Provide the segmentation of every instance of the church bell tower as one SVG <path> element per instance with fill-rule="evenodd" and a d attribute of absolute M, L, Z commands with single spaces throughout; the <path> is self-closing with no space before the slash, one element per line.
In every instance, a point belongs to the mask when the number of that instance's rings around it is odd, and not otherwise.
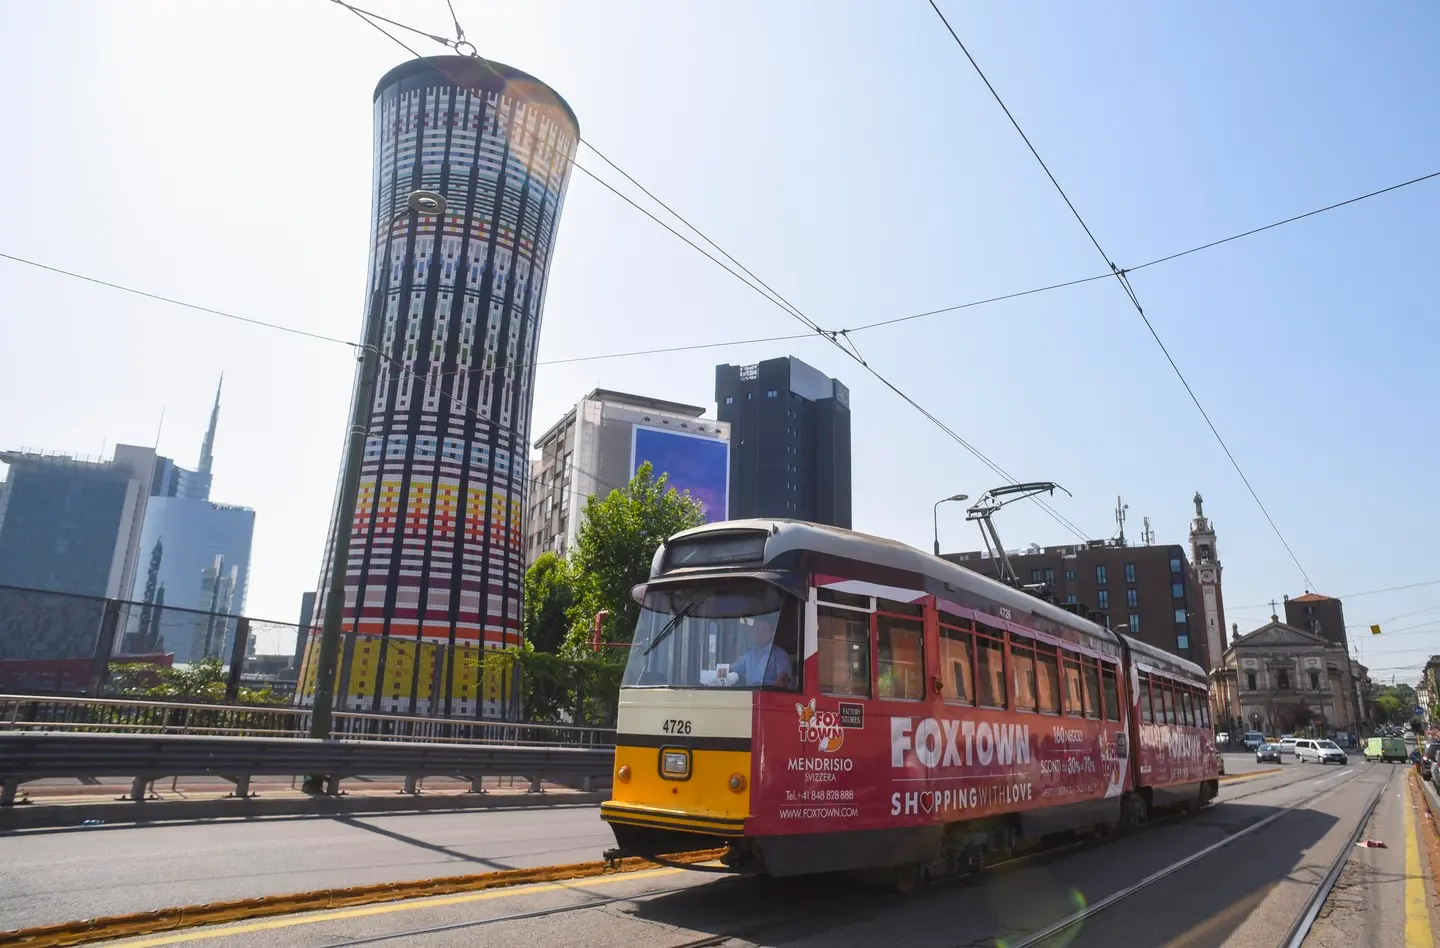
<path fill-rule="evenodd" d="M 1223 666 L 1223 653 L 1225 649 L 1223 602 L 1221 583 L 1222 567 L 1218 557 L 1215 532 L 1212 523 L 1203 515 L 1203 497 L 1197 492 L 1194 497 L 1195 515 L 1190 531 L 1191 558 L 1202 600 L 1207 648 L 1210 672 Z"/>

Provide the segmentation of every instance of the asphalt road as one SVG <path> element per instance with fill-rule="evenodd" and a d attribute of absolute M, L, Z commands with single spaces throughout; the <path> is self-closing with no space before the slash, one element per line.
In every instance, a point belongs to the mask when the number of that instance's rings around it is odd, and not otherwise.
<path fill-rule="evenodd" d="M 1403 766 L 1357 762 L 1343 768 L 1286 764 L 1279 771 L 1224 785 L 1219 804 L 1191 817 L 1166 822 L 1132 836 L 1031 861 L 977 881 L 939 884 L 911 897 L 886 896 L 834 877 L 783 880 L 710 876 L 670 869 L 505 891 L 494 891 L 280 918 L 119 943 L 120 948 L 149 948 L 182 943 L 227 948 L 264 944 L 276 948 L 333 948 L 362 944 L 400 944 L 425 948 L 489 946 L 608 946 L 714 944 L 840 948 L 900 944 L 922 948 L 983 948 L 1015 942 L 1082 907 L 1094 904 L 1272 814 L 1278 819 L 1129 896 L 1044 944 L 1046 948 L 1207 948 L 1276 946 L 1337 854 L 1350 852 L 1349 865 L 1306 945 L 1364 948 L 1428 948 L 1439 930 L 1432 875 L 1424 849 L 1412 842 L 1424 816 L 1410 809 Z M 1388 849 L 1350 849 L 1349 837 L 1377 789 L 1383 794 L 1365 835 L 1384 839 Z M 1229 770 L 1254 769 L 1234 755 Z"/>
<path fill-rule="evenodd" d="M 139 826 L 81 827 L 0 835 L 0 930 L 220 900 L 282 894 L 332 887 L 478 873 L 493 870 L 595 861 L 615 841 L 593 806 L 519 810 L 213 821 Z"/>

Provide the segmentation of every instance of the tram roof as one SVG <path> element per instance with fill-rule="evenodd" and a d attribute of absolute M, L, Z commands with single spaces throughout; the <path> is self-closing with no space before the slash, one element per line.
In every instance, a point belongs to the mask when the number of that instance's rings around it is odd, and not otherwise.
<path fill-rule="evenodd" d="M 762 531 L 768 535 L 764 554 L 767 562 L 782 554 L 796 550 L 807 550 L 917 574 L 941 581 L 949 587 L 989 598 L 993 601 L 1102 638 L 1124 638 L 1137 660 L 1153 667 L 1199 679 L 1206 679 L 1205 670 L 1195 663 L 1140 640 L 1115 631 L 1063 609 L 1047 601 L 899 541 L 817 523 L 775 518 L 752 518 L 706 524 L 675 535 L 671 540 L 735 531 Z"/>

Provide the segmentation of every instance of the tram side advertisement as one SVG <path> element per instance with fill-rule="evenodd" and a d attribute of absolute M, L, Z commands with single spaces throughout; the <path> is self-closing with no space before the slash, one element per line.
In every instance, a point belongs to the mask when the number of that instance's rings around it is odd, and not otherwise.
<path fill-rule="evenodd" d="M 1125 734 L 1121 723 L 1057 718 L 998 710 L 806 698 L 762 692 L 756 730 L 763 752 L 757 756 L 751 832 L 774 834 L 889 827 L 968 819 L 1029 808 L 1117 796 L 1126 789 Z"/>

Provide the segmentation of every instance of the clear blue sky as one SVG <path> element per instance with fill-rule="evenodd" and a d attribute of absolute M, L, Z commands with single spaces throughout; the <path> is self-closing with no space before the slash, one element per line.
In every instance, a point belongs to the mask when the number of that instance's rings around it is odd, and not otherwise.
<path fill-rule="evenodd" d="M 1105 267 L 924 0 L 885 3 L 455 3 L 481 53 L 537 74 L 570 100 L 587 137 L 814 318 L 835 329 L 1102 272 Z M 327 0 L 0 3 L 0 66 L 7 145 L 0 158 L 0 249 L 225 310 L 348 338 L 357 334 L 363 296 L 373 83 L 407 54 Z M 1426 1 L 1383 5 L 959 4 L 942 5 L 1114 260 L 1125 266 L 1440 168 L 1440 8 Z M 1432 182 L 1135 275 L 1134 287 L 1320 592 L 1344 594 L 1439 578 L 1435 370 L 1439 182 Z M 217 374 L 226 372 L 214 497 L 259 511 L 249 612 L 290 622 L 317 575 L 354 367 L 348 350 L 142 301 L 0 261 L 4 369 L 0 379 L 0 443 L 96 453 L 108 442 L 152 442 L 163 406 L 161 451 L 193 464 Z M 1019 479 L 1056 479 L 1076 495 L 1056 505 L 1092 537 L 1110 536 L 1116 494 L 1128 502 L 1132 537 L 1147 514 L 1161 542 L 1183 542 L 1197 488 L 1218 528 L 1230 620 L 1249 630 L 1304 583 L 1117 286 L 1104 281 L 856 335 L 865 357 Z M 797 324 L 580 174 L 565 207 L 541 339 L 542 360 L 779 334 Z M 793 353 L 851 385 L 854 406 L 855 527 L 928 547 L 931 501 L 959 490 L 975 495 L 1000 480 L 822 341 L 808 341 L 542 367 L 532 430 L 538 433 L 596 384 L 709 405 L 715 365 Z M 1440 585 L 1346 600 L 1355 625 L 1435 607 L 1386 624 L 1397 632 L 1361 643 L 1377 675 L 1414 678 L 1426 654 L 1440 651 Z M 1036 509 L 1015 505 L 1000 523 L 1008 545 L 1066 543 L 1070 535 Z M 369 7 L 441 34 L 451 29 L 442 0 L 372 0 Z M 953 507 L 941 524 L 946 549 L 980 546 Z"/>

